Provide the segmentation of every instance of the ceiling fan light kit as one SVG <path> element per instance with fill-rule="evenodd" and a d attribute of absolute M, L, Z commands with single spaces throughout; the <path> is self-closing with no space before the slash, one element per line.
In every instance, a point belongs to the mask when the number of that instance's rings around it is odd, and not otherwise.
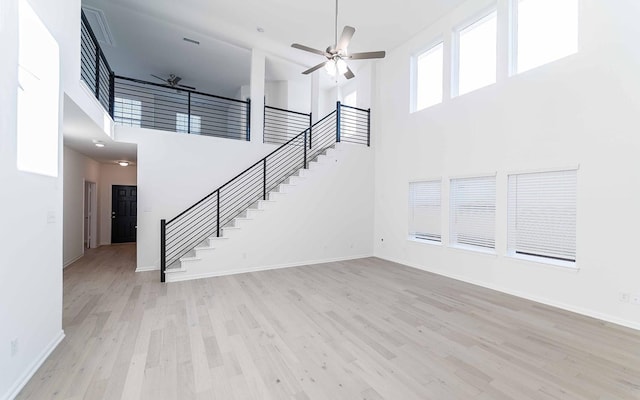
<path fill-rule="evenodd" d="M 324 66 L 327 73 L 331 76 L 342 75 L 347 79 L 351 79 L 355 76 L 345 61 L 345 59 L 359 60 L 384 58 L 386 54 L 385 51 L 379 51 L 359 53 L 355 53 L 348 55 L 347 50 L 349 44 L 355 32 L 355 28 L 349 26 L 345 26 L 339 40 L 337 36 L 338 8 L 338 0 L 336 0 L 335 27 L 336 36 L 335 45 L 329 47 L 324 51 L 316 49 L 296 43 L 290 45 L 294 48 L 305 51 L 324 56 L 327 60 L 303 72 L 304 75 L 309 74 L 323 67 Z"/>

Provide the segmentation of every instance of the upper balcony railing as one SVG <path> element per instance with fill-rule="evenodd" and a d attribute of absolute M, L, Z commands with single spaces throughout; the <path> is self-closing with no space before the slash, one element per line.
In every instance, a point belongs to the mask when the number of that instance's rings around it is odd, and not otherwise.
<path fill-rule="evenodd" d="M 84 14 L 82 12 L 81 31 L 81 78 L 89 86 L 100 103 L 118 125 L 155 129 L 183 133 L 250 141 L 250 100 L 240 100 L 208 94 L 187 89 L 175 87 L 114 75 Z"/>

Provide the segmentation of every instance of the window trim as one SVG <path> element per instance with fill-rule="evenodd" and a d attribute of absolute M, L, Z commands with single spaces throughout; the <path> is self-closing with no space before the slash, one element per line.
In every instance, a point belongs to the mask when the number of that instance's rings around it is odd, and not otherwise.
<path fill-rule="evenodd" d="M 560 267 L 569 270 L 577 271 L 581 269 L 578 263 L 578 258 L 576 253 L 576 260 L 572 261 L 552 257 L 548 257 L 540 255 L 527 254 L 515 251 L 509 248 L 509 244 L 510 222 L 508 217 L 509 213 L 509 177 L 515 175 L 538 174 L 575 171 L 576 175 L 576 229 L 575 236 L 577 254 L 578 234 L 578 203 L 577 199 L 579 188 L 579 177 L 580 163 L 568 166 L 560 167 L 554 167 L 507 171 L 506 176 L 507 180 L 506 184 L 507 186 L 506 195 L 507 199 L 506 204 L 507 223 L 506 228 L 506 249 L 505 256 L 517 260 L 529 262 L 554 267 Z"/>
<path fill-rule="evenodd" d="M 417 180 L 413 180 L 408 182 L 409 196 L 409 206 L 411 199 L 411 184 L 428 183 L 439 183 L 439 191 L 440 189 L 439 198 L 439 234 L 440 238 L 439 240 L 431 239 L 423 237 L 419 237 L 414 234 L 408 233 L 408 240 L 414 241 L 420 243 L 427 243 L 437 245 L 442 245 L 443 243 L 443 199 L 443 179 L 441 176 L 440 178 L 430 179 Z M 411 212 L 411 207 L 409 207 L 409 212 Z"/>
<path fill-rule="evenodd" d="M 492 84 L 484 86 L 463 94 L 459 93 L 460 69 L 460 33 L 470 27 L 483 21 L 488 18 L 491 14 L 496 13 L 496 27 L 497 31 L 496 40 L 496 79 L 493 84 L 498 83 L 498 67 L 500 62 L 499 57 L 498 50 L 500 15 L 498 8 L 498 4 L 494 2 L 490 5 L 482 9 L 460 23 L 454 26 L 451 32 L 452 37 L 451 66 L 451 85 L 450 94 L 451 98 L 461 97 L 492 85 Z"/>
<path fill-rule="evenodd" d="M 449 206 L 448 214 L 449 222 L 448 220 L 449 231 L 447 237 L 447 246 L 454 249 L 464 250 L 492 255 L 497 255 L 497 247 L 498 217 L 498 184 L 497 173 L 490 174 L 478 174 L 455 176 L 448 177 L 449 191 L 448 208 Z M 465 180 L 474 179 L 476 178 L 494 178 L 494 184 L 495 195 L 494 206 L 494 219 L 493 223 L 494 229 L 493 246 L 492 248 L 467 244 L 463 243 L 453 242 L 452 239 L 454 218 L 452 216 L 454 209 L 452 205 L 453 200 L 452 191 L 452 182 L 455 180 Z"/>
<path fill-rule="evenodd" d="M 414 113 L 422 111 L 443 103 L 446 95 L 445 90 L 446 68 L 445 58 L 446 56 L 446 43 L 444 39 L 444 35 L 438 35 L 436 38 L 429 42 L 427 46 L 423 46 L 418 50 L 413 52 L 410 59 L 411 66 L 410 67 L 410 113 Z M 422 55 L 426 55 L 434 51 L 438 45 L 442 45 L 443 52 L 442 63 L 442 97 L 440 102 L 421 109 L 417 109 L 418 91 L 418 60 Z"/>

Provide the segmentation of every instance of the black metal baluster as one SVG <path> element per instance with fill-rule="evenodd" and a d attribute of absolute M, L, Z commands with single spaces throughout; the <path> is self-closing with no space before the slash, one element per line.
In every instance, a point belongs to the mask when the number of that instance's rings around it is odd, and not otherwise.
<path fill-rule="evenodd" d="M 309 116 L 309 149 L 313 148 L 312 147 L 312 125 L 313 127 L 312 113 L 310 113 Z"/>
<path fill-rule="evenodd" d="M 367 111 L 367 147 L 370 147 L 370 134 L 371 116 L 371 110 L 370 107 Z"/>
<path fill-rule="evenodd" d="M 108 109 L 109 115 L 113 118 L 114 118 L 115 96 L 115 75 L 112 71 L 110 74 L 109 93 L 109 111 Z"/>
<path fill-rule="evenodd" d="M 217 215 L 216 234 L 217 237 L 220 237 L 220 189 L 218 189 L 216 193 L 217 197 L 216 200 L 217 204 L 216 211 Z"/>
<path fill-rule="evenodd" d="M 303 134 L 304 136 L 304 147 L 303 145 L 304 151 L 303 168 L 306 169 L 307 169 L 307 131 L 305 130 Z"/>
<path fill-rule="evenodd" d="M 336 141 L 338 144 L 341 140 L 341 102 L 339 101 L 337 102 L 336 113 Z"/>
<path fill-rule="evenodd" d="M 246 140 L 249 141 L 251 136 L 250 133 L 251 122 L 250 124 L 251 114 L 251 99 L 247 97 L 246 108 Z"/>
<path fill-rule="evenodd" d="M 166 220 L 161 218 L 160 237 L 160 249 L 161 255 L 160 253 L 161 271 L 161 282 L 165 282 L 166 268 Z"/>
<path fill-rule="evenodd" d="M 266 156 L 263 160 L 263 200 L 266 200 L 267 196 L 267 188 L 266 190 L 267 184 L 267 158 Z"/>
<path fill-rule="evenodd" d="M 188 95 L 188 103 L 187 108 L 188 106 L 187 120 L 188 124 L 187 125 L 187 133 L 190 134 L 191 122 L 191 93 L 189 90 Z"/>

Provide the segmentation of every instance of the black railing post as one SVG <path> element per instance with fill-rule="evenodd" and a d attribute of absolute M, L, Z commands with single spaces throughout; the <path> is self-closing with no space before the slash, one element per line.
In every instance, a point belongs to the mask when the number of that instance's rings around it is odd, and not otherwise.
<path fill-rule="evenodd" d="M 370 134 L 371 116 L 371 110 L 370 107 L 367 111 L 367 146 L 370 147 Z"/>
<path fill-rule="evenodd" d="M 309 149 L 313 148 L 312 147 L 312 128 L 313 124 L 312 113 L 310 113 L 309 116 Z"/>
<path fill-rule="evenodd" d="M 190 133 L 191 123 L 190 125 L 191 119 L 191 93 L 189 90 L 188 95 L 188 100 L 187 127 L 187 133 L 190 134 L 191 132 Z"/>
<path fill-rule="evenodd" d="M 250 134 L 251 122 L 250 124 L 251 116 L 251 99 L 247 97 L 246 107 L 247 105 L 246 118 L 246 141 L 250 141 L 251 136 Z"/>
<path fill-rule="evenodd" d="M 160 239 L 160 258 L 161 282 L 165 282 L 166 268 L 166 220 L 161 218 Z"/>
<path fill-rule="evenodd" d="M 341 102 L 337 100 L 337 106 L 336 110 L 337 114 L 336 115 L 336 142 L 340 142 L 341 137 Z"/>
<path fill-rule="evenodd" d="M 217 218 L 216 227 L 216 236 L 220 238 L 220 189 L 218 189 L 216 193 L 216 204 L 217 202 L 216 211 L 216 220 Z"/>
<path fill-rule="evenodd" d="M 98 43 L 94 41 L 94 43 L 96 47 L 96 52 L 95 67 L 96 71 L 95 76 L 95 96 L 99 101 L 99 91 L 100 85 L 99 87 L 100 77 L 100 49 Z"/>
<path fill-rule="evenodd" d="M 307 130 L 305 130 L 303 134 L 304 138 L 304 150 L 303 167 L 305 169 L 307 169 Z"/>
<path fill-rule="evenodd" d="M 112 71 L 110 74 L 109 93 L 109 111 L 108 109 L 109 115 L 113 118 L 114 118 L 115 98 L 115 75 Z"/>
<path fill-rule="evenodd" d="M 267 184 L 267 159 L 266 156 L 263 160 L 263 200 L 266 200 L 267 196 L 267 188 L 266 190 Z"/>

